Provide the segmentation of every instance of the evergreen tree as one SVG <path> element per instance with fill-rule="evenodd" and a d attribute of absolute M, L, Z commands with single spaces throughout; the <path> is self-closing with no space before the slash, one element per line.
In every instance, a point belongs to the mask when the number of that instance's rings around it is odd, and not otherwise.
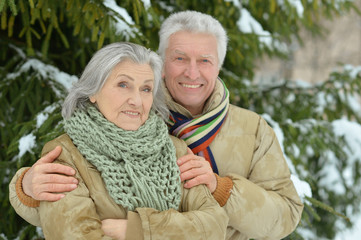
<path fill-rule="evenodd" d="M 361 118 L 360 104 L 356 100 L 361 89 L 361 69 L 346 65 L 343 72 L 331 72 L 328 81 L 314 85 L 306 85 L 284 79 L 264 85 L 253 83 L 255 61 L 263 56 L 287 58 L 289 45 L 293 40 L 302 43 L 299 30 L 304 29 L 321 36 L 324 32 L 319 23 L 322 18 L 333 18 L 350 11 L 359 11 L 351 1 L 307 0 L 298 1 L 286 0 L 238 0 L 156 0 L 152 1 L 128 0 L 56 0 L 0 0 L 1 27 L 0 32 L 0 162 L 1 198 L 0 239 L 29 239 L 41 236 L 38 230 L 21 219 L 10 206 L 8 185 L 16 170 L 24 166 L 30 166 L 38 159 L 43 144 L 63 132 L 60 111 L 62 102 L 72 82 L 76 81 L 94 52 L 106 44 L 118 41 L 129 41 L 141 44 L 157 51 L 158 31 L 162 20 L 174 12 L 185 10 L 195 10 L 212 15 L 218 19 L 227 30 L 230 41 L 227 55 L 221 74 L 230 90 L 232 103 L 262 114 L 278 134 L 295 181 L 306 188 L 301 194 L 305 207 L 300 225 L 290 239 L 307 239 L 306 234 L 315 238 L 334 238 L 340 227 L 353 225 L 347 217 L 360 211 L 360 155 L 356 156 L 353 144 L 360 147 L 361 142 L 352 141 L 337 128 L 341 122 L 360 128 Z M 324 183 L 331 178 L 329 174 L 337 174 L 332 179 L 335 189 Z M 326 172 L 331 166 L 334 172 Z"/>

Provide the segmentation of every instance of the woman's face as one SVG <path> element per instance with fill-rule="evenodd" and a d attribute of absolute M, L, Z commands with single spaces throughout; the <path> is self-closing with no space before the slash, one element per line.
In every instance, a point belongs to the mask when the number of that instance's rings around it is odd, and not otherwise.
<path fill-rule="evenodd" d="M 97 104 L 99 110 L 107 120 L 113 123 L 117 126 L 125 130 L 137 130 L 148 118 L 153 101 L 154 75 L 150 65 L 146 64 L 139 64 L 135 63 L 130 60 L 125 60 L 116 65 L 110 74 L 101 90 L 97 93 L 90 97 L 90 101 Z"/>

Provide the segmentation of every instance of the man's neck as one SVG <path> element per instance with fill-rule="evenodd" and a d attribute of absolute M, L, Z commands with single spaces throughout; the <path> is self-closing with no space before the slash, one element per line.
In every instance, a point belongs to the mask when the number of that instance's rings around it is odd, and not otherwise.
<path fill-rule="evenodd" d="M 191 114 L 193 116 L 197 116 L 202 114 L 203 110 L 204 104 L 201 106 L 196 106 L 198 107 L 192 106 L 184 106 L 183 104 L 183 107 L 187 109 Z"/>

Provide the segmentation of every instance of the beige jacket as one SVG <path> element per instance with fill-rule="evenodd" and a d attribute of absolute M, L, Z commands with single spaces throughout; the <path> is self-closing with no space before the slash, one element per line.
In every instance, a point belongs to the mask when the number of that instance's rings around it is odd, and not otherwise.
<path fill-rule="evenodd" d="M 296 228 L 302 215 L 303 205 L 290 178 L 290 172 L 279 144 L 274 132 L 264 119 L 254 112 L 231 105 L 225 121 L 220 131 L 209 146 L 213 154 L 221 177 L 229 176 L 233 182 L 233 188 L 230 196 L 224 207 L 229 217 L 226 239 L 234 240 L 257 239 L 281 239 L 288 235 Z M 203 114 L 215 108 L 221 101 L 223 89 L 221 83 L 217 81 L 215 90 L 204 107 Z M 178 112 L 188 117 L 192 117 L 190 113 L 180 105 L 172 101 L 168 92 L 167 99 L 169 108 Z"/>
<path fill-rule="evenodd" d="M 41 202 L 39 208 L 29 208 L 22 204 L 16 196 L 15 183 L 20 174 L 23 170 L 19 171 L 10 184 L 10 201 L 16 212 L 31 224 L 42 227 L 46 239 L 109 239 L 101 229 L 101 220 L 111 218 L 128 220 L 126 239 L 224 239 L 228 220 L 226 213 L 218 204 L 204 185 L 189 190 L 183 189 L 182 197 L 179 212 L 172 209 L 160 212 L 150 208 L 137 208 L 136 211 L 127 213 L 123 207 L 115 203 L 108 193 L 100 174 L 92 164 L 85 160 L 68 136 L 64 134 L 46 144 L 43 149 L 42 156 L 59 145 L 64 149 L 57 161 L 72 167 L 77 170 L 76 177 L 79 181 L 77 189 L 66 194 L 64 198 L 56 202 Z M 177 138 L 171 137 L 177 150 L 177 158 L 187 153 L 185 143 Z"/>
<path fill-rule="evenodd" d="M 229 176 L 233 182 L 233 187 L 231 195 L 224 207 L 229 217 L 226 239 L 232 240 L 261 239 L 280 239 L 290 234 L 296 227 L 302 215 L 303 205 L 290 178 L 290 172 L 274 132 L 270 126 L 260 116 L 253 112 L 231 105 L 226 119 L 220 131 L 210 146 L 216 162 L 221 177 Z M 204 113 L 213 109 L 220 103 L 222 96 L 221 84 L 217 81 L 215 90 L 204 108 Z M 173 102 L 168 92 L 167 97 L 168 106 L 172 109 L 179 112 L 191 118 L 190 113 L 180 105 Z M 14 208 L 22 209 L 27 208 L 21 204 L 12 190 L 13 201 L 21 205 Z M 34 211 L 29 207 L 26 211 Z"/>

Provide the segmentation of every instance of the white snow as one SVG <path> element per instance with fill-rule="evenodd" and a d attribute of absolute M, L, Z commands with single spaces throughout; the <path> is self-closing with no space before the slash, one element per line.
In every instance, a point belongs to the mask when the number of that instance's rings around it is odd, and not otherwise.
<path fill-rule="evenodd" d="M 305 197 L 312 197 L 312 193 L 310 185 L 306 182 L 300 179 L 296 174 L 295 168 L 292 162 L 287 155 L 284 155 L 291 172 L 291 179 L 293 182 L 295 186 L 297 192 L 303 201 L 305 201 Z M 270 115 L 266 114 L 262 114 L 262 116 L 272 127 L 275 133 L 280 144 L 281 148 L 284 154 L 284 136 L 283 132 L 278 123 L 273 120 Z"/>
<path fill-rule="evenodd" d="M 151 3 L 150 0 L 141 0 L 143 3 L 144 7 L 146 10 L 150 8 L 151 7 Z"/>
<path fill-rule="evenodd" d="M 271 34 L 267 31 L 263 30 L 263 28 L 261 24 L 253 18 L 247 9 L 244 8 L 240 9 L 241 16 L 239 20 L 237 21 L 237 25 L 242 33 L 253 33 L 258 35 L 260 41 L 267 45 L 267 46 L 271 46 L 272 40 Z"/>
<path fill-rule="evenodd" d="M 303 16 L 304 8 L 302 4 L 302 1 L 300 0 L 288 0 L 288 2 L 291 6 L 295 8 L 297 13 L 300 18 Z M 284 8 L 285 4 L 284 6 L 284 0 L 278 0 L 278 4 L 282 7 Z M 285 11 L 287 11 L 287 9 L 282 9 Z"/>
<path fill-rule="evenodd" d="M 103 2 L 105 6 L 111 9 L 116 13 L 120 14 L 124 19 L 124 20 L 120 18 L 112 13 L 108 13 L 112 15 L 113 15 L 116 20 L 114 24 L 116 30 L 115 34 L 120 35 L 124 35 L 127 41 L 131 38 L 129 37 L 135 37 L 134 33 L 136 33 L 139 31 L 135 28 L 131 28 L 130 26 L 134 25 L 134 21 L 128 13 L 126 9 L 119 6 L 117 4 L 115 0 L 106 0 Z M 145 5 L 146 3 L 148 1 L 145 1 Z M 126 22 L 123 21 L 125 20 Z"/>
<path fill-rule="evenodd" d="M 36 141 L 35 143 L 36 137 L 31 133 L 29 134 L 24 136 L 20 138 L 19 143 L 19 152 L 18 157 L 20 158 L 27 152 L 33 153 L 32 152 L 32 147 L 33 149 L 36 145 Z"/>
<path fill-rule="evenodd" d="M 67 74 L 67 73 L 61 71 L 57 68 L 51 65 L 46 64 L 36 59 L 28 59 L 30 60 L 26 61 L 16 73 L 11 73 L 7 74 L 6 78 L 9 79 L 13 79 L 19 76 L 21 73 L 26 72 L 30 70 L 30 68 L 34 69 L 43 79 L 49 79 L 47 78 L 54 79 L 59 83 L 67 90 L 72 86 L 73 82 L 77 81 L 78 79 L 76 76 Z M 59 90 L 54 87 L 53 86 L 53 90 L 59 95 L 57 96 L 61 96 Z"/>
<path fill-rule="evenodd" d="M 36 120 L 37 120 L 36 123 L 36 128 L 40 128 L 43 123 L 48 119 L 49 114 L 53 112 L 54 111 L 56 107 L 52 105 L 48 106 L 41 112 L 37 115 Z"/>

